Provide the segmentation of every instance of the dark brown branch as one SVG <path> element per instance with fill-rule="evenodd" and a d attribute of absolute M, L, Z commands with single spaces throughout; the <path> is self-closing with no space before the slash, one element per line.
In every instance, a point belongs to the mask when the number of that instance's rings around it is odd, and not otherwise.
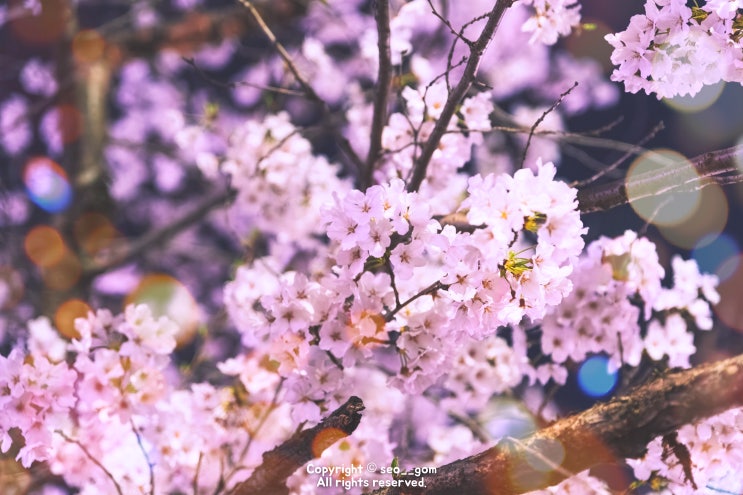
<path fill-rule="evenodd" d="M 743 182 L 743 174 L 735 162 L 735 157 L 743 154 L 743 145 L 710 152 L 682 162 L 659 168 L 628 178 L 633 194 L 633 200 L 675 191 L 686 191 L 698 189 L 717 180 L 726 183 Z M 583 213 L 603 211 L 629 203 L 627 188 L 627 179 L 620 179 L 608 183 L 583 187 L 578 190 L 579 209 Z"/>
<path fill-rule="evenodd" d="M 376 491 L 374 495 L 455 495 L 465 493 L 469 495 L 515 495 L 557 484 L 571 473 L 577 473 L 599 464 L 612 463 L 622 459 L 643 457 L 647 444 L 653 439 L 673 432 L 683 426 L 743 405 L 743 354 L 729 359 L 666 375 L 633 390 L 630 394 L 593 407 L 579 414 L 560 420 L 524 439 L 503 443 L 481 453 L 438 468 L 435 474 L 422 475 L 426 488 L 407 488 L 393 487 Z M 535 466 L 544 468 L 549 465 L 553 470 L 538 470 Z"/>
<path fill-rule="evenodd" d="M 363 172 L 364 176 L 360 180 L 362 190 L 372 185 L 373 175 L 376 164 L 382 153 L 382 134 L 387 118 L 387 109 L 392 76 L 391 52 L 390 47 L 390 25 L 389 0 L 377 0 L 376 4 L 375 17 L 377 26 L 379 55 L 378 60 L 378 72 L 377 83 L 373 106 L 373 113 L 370 138 L 370 146 L 366 163 L 366 168 Z"/>
<path fill-rule="evenodd" d="M 153 247 L 166 242 L 204 218 L 210 212 L 227 204 L 235 198 L 236 192 L 232 190 L 227 190 L 208 198 L 191 210 L 187 212 L 181 217 L 166 225 L 122 246 L 115 247 L 102 258 L 88 264 L 84 268 L 84 274 L 90 277 L 106 272 L 135 258 Z"/>
<path fill-rule="evenodd" d="M 352 396 L 342 405 L 317 425 L 297 433 L 282 444 L 270 451 L 263 454 L 263 461 L 254 471 L 249 479 L 239 484 L 231 491 L 229 495 L 285 495 L 289 493 L 285 483 L 288 477 L 307 462 L 320 456 L 323 451 L 338 440 L 347 436 L 354 432 L 361 420 L 361 411 L 365 410 L 362 400 L 356 396 Z"/>
<path fill-rule="evenodd" d="M 515 0 L 497 0 L 496 4 L 487 16 L 487 21 L 479 37 L 470 47 L 470 55 L 459 82 L 453 89 L 449 95 L 441 114 L 434 127 L 429 138 L 424 145 L 420 155 L 416 161 L 411 179 L 407 186 L 407 190 L 411 192 L 418 190 L 425 178 L 428 165 L 457 108 L 472 85 L 482 57 L 494 34 L 496 29 L 506 10 L 513 4 Z"/>

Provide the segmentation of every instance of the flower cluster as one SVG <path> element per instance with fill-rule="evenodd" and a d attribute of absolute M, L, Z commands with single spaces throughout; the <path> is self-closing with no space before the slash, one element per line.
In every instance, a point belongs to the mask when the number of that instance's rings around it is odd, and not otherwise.
<path fill-rule="evenodd" d="M 723 413 L 691 425 L 684 426 L 678 431 L 674 443 L 660 436 L 648 444 L 647 452 L 642 459 L 631 459 L 627 461 L 632 468 L 637 479 L 651 486 L 662 487 L 656 493 L 679 495 L 703 493 L 740 493 L 743 487 L 740 475 L 740 464 L 743 459 L 743 409 L 732 409 Z"/>
<path fill-rule="evenodd" d="M 399 372 L 393 374 L 390 382 L 409 392 L 423 392 L 449 370 L 449 386 L 479 403 L 519 382 L 526 375 L 533 377 L 538 373 L 527 365 L 525 346 L 515 352 L 495 335 L 499 327 L 518 324 L 525 317 L 537 322 L 551 306 L 557 305 L 572 287 L 568 277 L 583 246 L 583 228 L 575 207 L 575 191 L 555 179 L 555 166 L 539 162 L 536 173 L 524 168 L 513 176 L 473 176 L 459 214 L 475 227 L 472 232 L 459 231 L 451 224 L 442 227 L 416 193 L 408 193 L 400 180 L 335 197 L 335 202 L 322 213 L 331 242 L 327 261 L 309 276 L 292 270 L 276 275 L 264 267 L 281 267 L 273 262 L 240 268 L 234 281 L 225 290 L 227 306 L 247 345 L 263 344 L 294 392 L 290 395 L 309 418 L 318 419 L 321 410 L 314 405 L 336 393 L 344 375 L 334 368 L 342 364 L 343 368 L 375 358 L 380 366 L 388 367 L 387 349 L 400 356 Z M 468 382 L 476 368 L 468 357 L 456 350 L 472 338 L 473 342 L 488 339 L 486 364 L 478 374 L 498 381 L 476 389 Z"/>
<path fill-rule="evenodd" d="M 42 356 L 28 356 L 20 349 L 16 348 L 6 357 L 0 355 L 0 450 L 6 453 L 13 443 L 8 431 L 17 427 L 25 440 L 16 457 L 27 467 L 36 460 L 49 460 L 53 431 L 64 426 L 67 422 L 70 411 L 76 404 L 74 389 L 77 373 L 65 363 L 54 363 Z"/>
<path fill-rule="evenodd" d="M 743 17 L 738 11 L 743 5 L 739 0 L 719 0 L 703 2 L 701 6 L 689 7 L 685 0 L 648 0 L 645 6 L 645 14 L 633 16 L 627 29 L 620 33 L 607 35 L 606 40 L 615 48 L 610 59 L 617 66 L 611 80 L 624 82 L 626 90 L 633 93 L 643 89 L 647 94 L 654 93 L 660 98 L 687 94 L 694 95 L 705 85 L 716 83 L 720 81 L 743 82 Z"/>
<path fill-rule="evenodd" d="M 240 478 L 227 471 L 236 462 L 255 465 L 260 462 L 260 451 L 247 452 L 248 438 L 235 432 L 251 431 L 253 444 L 265 450 L 287 435 L 292 427 L 287 409 L 268 405 L 276 387 L 277 375 L 268 372 L 243 379 L 242 384 L 252 395 L 238 406 L 231 388 L 216 388 L 210 384 L 194 383 L 184 389 L 176 389 L 172 383 L 169 354 L 175 349 L 176 324 L 163 317 L 154 318 L 146 305 L 127 306 L 123 314 L 115 315 L 103 309 L 76 321 L 77 336 L 62 349 L 71 355 L 69 362 L 61 361 L 58 346 L 65 342 L 56 335 L 48 320 L 41 318 L 30 322 L 31 337 L 27 354 L 17 348 L 7 357 L 0 356 L 0 430 L 2 451 L 7 451 L 13 443 L 8 431 L 17 427 L 24 440 L 17 457 L 26 467 L 35 461 L 47 461 L 52 472 L 63 477 L 69 485 L 80 487 L 82 494 L 109 493 L 169 493 L 190 491 L 195 486 L 212 491 L 220 483 L 234 484 Z M 248 358 L 241 360 L 246 369 L 262 369 Z M 260 431 L 266 417 L 273 413 L 274 425 Z M 225 374 L 233 374 L 234 364 L 224 363 Z"/>
<path fill-rule="evenodd" d="M 535 14 L 523 24 L 523 31 L 533 33 L 529 41 L 530 43 L 539 42 L 548 45 L 554 45 L 560 36 L 567 36 L 580 22 L 580 4 L 571 0 L 522 0 L 523 4 L 532 6 Z"/>
<path fill-rule="evenodd" d="M 299 424 L 316 422 L 354 393 L 365 400 L 364 420 L 353 433 L 312 461 L 325 466 L 381 464 L 403 451 L 410 462 L 443 462 L 471 454 L 512 431 L 486 414 L 499 408 L 497 394 L 520 396 L 530 411 L 518 405 L 531 429 L 535 416 L 555 418 L 557 407 L 541 384 L 566 384 L 569 367 L 593 353 L 607 353 L 613 366 L 640 365 L 645 358 L 687 368 L 695 350 L 693 329 L 711 329 L 717 278 L 701 274 L 695 262 L 672 258 L 673 287 L 662 286 L 664 272 L 653 244 L 631 232 L 615 239 L 602 237 L 585 248 L 575 189 L 556 179 L 560 148 L 544 136 L 506 135 L 493 129 L 497 122 L 560 133 L 569 124 L 563 117 L 614 102 L 617 92 L 602 78 L 600 65 L 549 48 L 580 24 L 581 4 L 572 0 L 518 0 L 503 18 L 467 94 L 457 102 L 451 97 L 494 1 L 474 0 L 456 5 L 419 0 L 391 2 L 389 27 L 393 75 L 381 130 L 381 153 L 369 157 L 375 82 L 379 61 L 377 26 L 365 0 L 310 1 L 300 22 L 305 31 L 282 50 L 259 50 L 248 55 L 233 38 L 199 49 L 187 65 L 178 53 L 165 51 L 147 61 L 128 58 L 112 82 L 114 110 L 104 151 L 111 198 L 126 204 L 119 209 L 132 232 L 173 216 L 174 205 L 197 188 L 195 172 L 181 163 L 194 163 L 207 180 L 200 192 L 216 184 L 236 197 L 228 215 L 212 215 L 197 227 L 251 241 L 252 252 L 223 290 L 223 302 L 244 348 L 224 345 L 216 328 L 199 335 L 197 360 L 173 364 L 171 354 L 183 357 L 176 324 L 141 305 L 128 305 L 120 315 L 102 309 L 77 320 L 72 338 L 62 339 L 48 318 L 30 319 L 30 307 L 17 312 L 25 333 L 7 357 L 0 355 L 0 451 L 16 453 L 24 467 L 41 460 L 76 493 L 223 493 L 262 463 L 261 455 L 290 436 Z M 644 15 L 634 17 L 625 32 L 606 37 L 614 47 L 615 81 L 662 96 L 689 93 L 718 80 L 743 81 L 743 0 L 709 0 L 691 8 L 682 0 L 648 0 Z M 679 431 L 677 448 L 654 440 L 645 459 L 632 464 L 638 479 L 665 483 L 674 494 L 702 486 L 714 491 L 741 492 L 733 467 L 741 460 L 743 417 L 738 409 Z M 72 140 L 63 128 L 69 107 L 49 105 L 63 85 L 53 79 L 63 68 L 33 57 L 19 66 L 18 91 L 0 102 L 0 147 L 15 160 L 43 144 L 50 155 L 61 154 Z M 223 278 L 242 245 L 184 253 L 204 240 L 191 228 L 158 269 L 180 271 L 204 286 L 216 307 Z M 610 493 L 602 482 L 583 472 L 552 488 L 533 493 Z M 193 69 L 235 82 L 232 92 L 217 92 L 181 75 Z M 22 286 L 0 268 L 0 309 L 15 306 Z M 123 293 L 121 272 L 134 278 L 150 263 L 145 259 L 94 283 Z M 32 218 L 11 190 L 2 215 L 12 227 Z M 318 494 L 317 478 L 302 470 L 288 479 L 292 494 Z M 130 11 L 136 27 L 155 26 L 161 6 L 138 4 Z M 424 164 L 426 177 L 414 193 L 405 182 Z M 206 2 L 200 0 L 173 0 L 170 6 L 180 11 Z M 247 116 L 213 103 L 230 97 Z M 202 122 L 188 126 L 186 116 L 204 109 Z M 0 23 L 20 13 L 0 5 Z M 355 173 L 366 189 L 352 189 L 350 177 Z M 186 266 L 176 254 L 186 254 L 198 264 Z M 203 263 L 219 250 L 224 262 Z M 693 463 L 673 462 L 688 450 Z M 10 324 L 0 315 L 0 337 Z M 423 149 L 434 149 L 429 161 L 421 158 Z M 270 111 L 258 109 L 267 100 L 275 102 Z M 455 109 L 444 126 L 444 108 Z M 203 372 L 215 380 L 199 384 Z M 565 94 L 576 78 L 581 86 Z M 361 493 L 335 486 L 337 493 Z"/>
<path fill-rule="evenodd" d="M 693 343 L 694 336 L 688 327 L 687 319 L 695 322 L 697 328 L 708 331 L 711 327 L 711 314 L 710 303 L 715 303 L 720 299 L 715 289 L 717 279 L 713 276 L 700 274 L 694 260 L 685 261 L 678 257 L 673 258 L 674 287 L 666 288 L 661 285 L 665 272 L 658 259 L 654 244 L 645 238 L 638 238 L 635 232 L 627 231 L 624 235 L 613 239 L 603 237 L 590 244 L 572 274 L 573 290 L 558 307 L 552 308 L 542 322 L 541 348 L 556 363 L 562 363 L 569 359 L 580 363 L 589 353 L 606 353 L 617 368 L 623 363 L 633 366 L 639 366 L 644 350 L 652 360 L 659 360 L 666 356 L 670 367 L 689 367 L 689 357 L 697 351 Z"/>

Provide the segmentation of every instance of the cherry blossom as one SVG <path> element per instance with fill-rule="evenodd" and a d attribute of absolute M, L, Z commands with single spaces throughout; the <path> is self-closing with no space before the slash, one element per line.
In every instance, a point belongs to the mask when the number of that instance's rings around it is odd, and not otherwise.
<path fill-rule="evenodd" d="M 633 230 L 612 238 L 587 227 L 557 139 L 568 135 L 575 115 L 615 104 L 619 94 L 595 60 L 575 58 L 558 40 L 581 28 L 581 3 L 567 0 L 474 1 L 457 4 L 419 0 L 389 2 L 389 26 L 377 24 L 368 1 L 312 1 L 275 36 L 263 27 L 249 35 L 267 36 L 266 46 L 228 36 L 181 50 L 163 49 L 147 58 L 118 51 L 113 34 L 105 46 L 120 58 L 111 66 L 110 111 L 98 162 L 106 199 L 121 205 L 107 245 L 87 252 L 79 224 L 82 202 L 57 217 L 41 217 L 23 193 L 23 183 L 0 191 L 0 227 L 23 240 L 38 222 L 60 231 L 62 250 L 77 262 L 88 302 L 70 330 L 58 298 L 69 294 L 46 286 L 37 305 L 35 291 L 50 281 L 52 262 L 34 260 L 33 245 L 0 240 L 0 451 L 12 453 L 25 469 L 42 462 L 55 479 L 38 493 L 54 493 L 57 484 L 77 493 L 227 493 L 264 463 L 263 455 L 303 428 L 319 423 L 353 394 L 364 398 L 364 418 L 354 432 L 321 452 L 312 451 L 314 465 L 436 466 L 505 442 L 518 449 L 517 436 L 565 413 L 553 393 L 571 384 L 573 371 L 593 355 L 606 356 L 612 371 L 688 368 L 698 361 L 699 332 L 713 330 L 720 278 L 702 272 L 694 260 L 670 255 Z M 623 32 L 608 35 L 615 82 L 662 97 L 689 94 L 718 81 L 743 82 L 743 0 L 649 0 Z M 665 493 L 739 492 L 743 417 L 737 408 L 652 440 L 643 459 L 627 461 L 638 483 L 665 487 Z M 69 169 L 76 195 L 84 178 L 69 163 L 85 160 L 69 151 L 88 138 L 66 136 L 63 101 L 72 86 L 59 75 L 63 68 L 46 54 L 20 62 L 0 103 L 0 146 L 9 159 L 8 176 L 21 176 L 27 153 L 45 151 Z M 195 314 L 207 310 L 184 340 L 181 324 L 132 296 L 148 272 L 170 273 L 194 292 Z M 175 10 L 197 25 L 207 0 L 174 0 L 160 5 L 134 2 L 127 14 L 133 29 L 157 30 Z M 531 493 L 613 493 L 597 474 L 583 471 L 552 487 Z M 169 228 L 202 192 L 217 197 L 173 242 Z M 43 14 L 42 4 L 28 0 L 18 7 L 0 7 L 0 25 Z M 301 468 L 287 479 L 291 494 L 320 494 L 316 476 Z M 476 40 L 494 8 L 508 6 L 486 48 Z M 24 294 L 14 267 L 17 257 L 37 265 Z M 165 241 L 142 251 L 126 239 L 151 232 Z M 514 409 L 525 431 L 493 415 Z M 389 28 L 390 60 L 380 54 L 378 39 Z M 361 486 L 336 486 L 321 493 L 364 493 Z M 88 66 L 76 72 L 74 91 L 83 88 Z M 371 470 L 364 479 L 384 479 L 383 472 Z M 391 77 L 385 87 L 377 79 L 386 69 Z M 483 55 L 472 71 L 467 62 Z M 76 70 L 86 65 L 71 55 Z M 71 1 L 70 12 L 86 6 Z M 423 170 L 421 184 L 410 179 Z"/>

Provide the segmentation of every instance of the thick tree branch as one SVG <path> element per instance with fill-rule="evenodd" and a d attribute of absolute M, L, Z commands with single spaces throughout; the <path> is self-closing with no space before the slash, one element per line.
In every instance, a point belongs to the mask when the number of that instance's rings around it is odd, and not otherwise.
<path fill-rule="evenodd" d="M 229 495 L 284 495 L 289 493 L 285 483 L 288 477 L 307 462 L 320 456 L 323 451 L 337 441 L 353 433 L 359 424 L 364 406 L 362 400 L 356 396 L 352 396 L 342 405 L 317 425 L 297 433 L 282 444 L 270 451 L 263 454 L 263 461 L 254 471 L 249 479 L 239 484 L 231 491 Z"/>
<path fill-rule="evenodd" d="M 428 165 L 434 152 L 438 147 L 441 139 L 447 129 L 451 119 L 473 82 L 482 57 L 494 34 L 496 29 L 506 10 L 513 4 L 515 0 L 498 0 L 487 17 L 486 23 L 479 37 L 470 47 L 470 54 L 460 80 L 450 93 L 439 118 L 414 165 L 413 174 L 407 186 L 407 190 L 411 192 L 418 190 L 425 178 Z"/>
<path fill-rule="evenodd" d="M 435 474 L 424 475 L 425 488 L 407 488 L 393 487 L 375 491 L 373 495 L 456 495 L 465 493 L 469 495 L 515 495 L 553 485 L 564 479 L 570 473 L 576 473 L 600 464 L 611 463 L 627 458 L 638 458 L 644 455 L 648 442 L 657 437 L 675 431 L 680 427 L 743 405 L 743 354 L 735 357 L 687 370 L 670 373 L 635 389 L 627 395 L 593 407 L 576 415 L 562 419 L 518 442 L 504 442 L 479 454 L 440 467 Z"/>
<path fill-rule="evenodd" d="M 630 202 L 628 195 L 628 184 L 633 192 L 632 200 L 659 195 L 667 192 L 696 190 L 716 181 L 725 184 L 743 182 L 743 171 L 737 166 L 735 158 L 743 155 L 743 145 L 707 153 L 691 159 L 667 166 L 660 166 L 654 170 L 625 179 L 621 179 L 603 184 L 592 184 L 578 189 L 579 210 L 583 213 L 607 210 Z"/>
<path fill-rule="evenodd" d="M 361 188 L 365 189 L 372 185 L 372 177 L 376 163 L 382 152 L 382 134 L 387 118 L 387 108 L 392 77 L 392 71 L 390 41 L 390 23 L 389 0 L 377 0 L 375 15 L 377 27 L 378 39 L 379 62 L 377 84 L 374 100 L 370 140 L 370 146 L 366 163 L 366 168 L 363 172 L 364 176 L 361 180 Z"/>

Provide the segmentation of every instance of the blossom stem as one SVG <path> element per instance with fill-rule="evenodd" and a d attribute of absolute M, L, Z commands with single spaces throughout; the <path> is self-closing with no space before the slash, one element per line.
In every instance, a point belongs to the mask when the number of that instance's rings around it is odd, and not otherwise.
<path fill-rule="evenodd" d="M 64 438 L 68 442 L 75 444 L 82 450 L 88 459 L 101 469 L 114 485 L 118 494 L 123 495 L 123 491 L 121 487 L 111 472 L 94 456 L 91 453 L 79 440 L 74 439 L 70 437 L 60 430 L 56 430 L 55 432 Z"/>

